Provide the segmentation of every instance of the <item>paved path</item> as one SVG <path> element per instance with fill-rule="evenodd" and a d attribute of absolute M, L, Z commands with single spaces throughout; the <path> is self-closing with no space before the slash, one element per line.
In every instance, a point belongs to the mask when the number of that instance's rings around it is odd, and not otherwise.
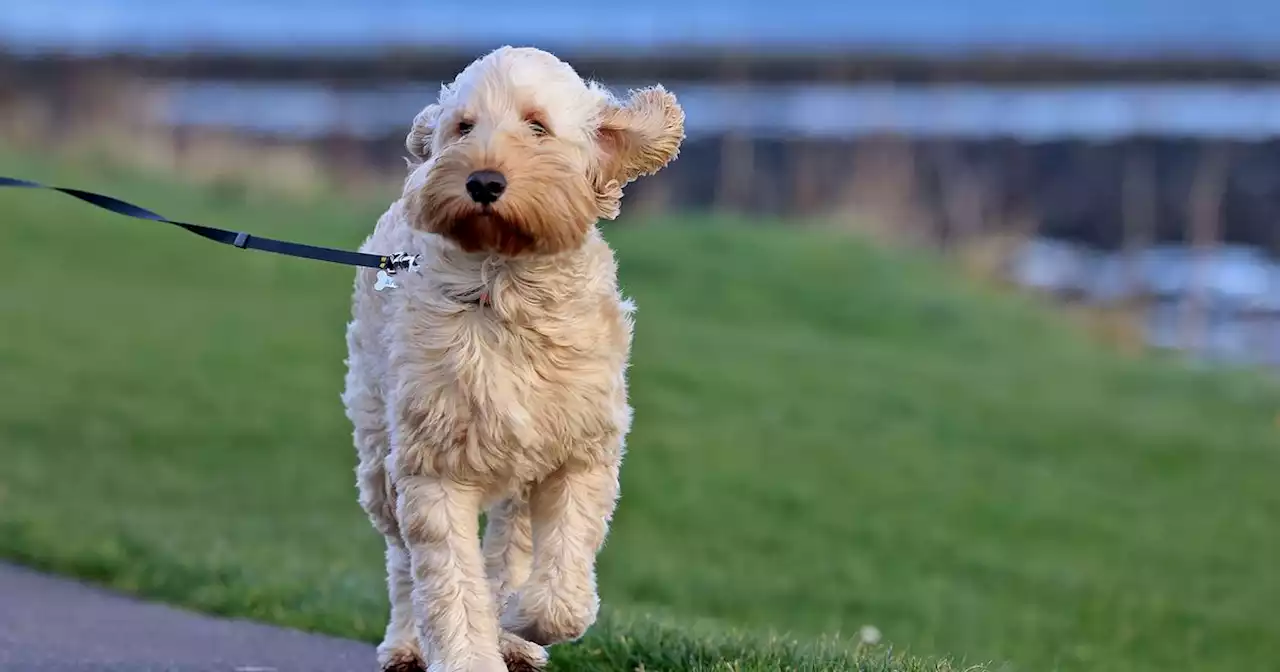
<path fill-rule="evenodd" d="M 120 596 L 96 588 L 0 563 L 0 672 L 371 672 L 377 669 L 372 646 L 242 621 L 223 620 Z"/>

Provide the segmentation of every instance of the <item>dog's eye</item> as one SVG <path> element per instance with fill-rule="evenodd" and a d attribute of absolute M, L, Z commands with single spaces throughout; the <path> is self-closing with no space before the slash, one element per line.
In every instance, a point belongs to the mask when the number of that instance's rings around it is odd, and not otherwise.
<path fill-rule="evenodd" d="M 457 126 L 457 131 L 459 135 L 466 135 L 474 128 L 474 123 L 467 121 L 460 121 Z"/>
<path fill-rule="evenodd" d="M 549 134 L 548 129 L 539 121 L 535 119 L 531 119 L 526 122 L 534 133 L 539 136 L 545 136 Z"/>

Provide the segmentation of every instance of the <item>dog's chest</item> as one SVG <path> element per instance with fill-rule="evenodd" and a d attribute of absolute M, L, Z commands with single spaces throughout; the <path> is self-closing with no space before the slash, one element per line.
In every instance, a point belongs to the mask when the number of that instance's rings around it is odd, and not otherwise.
<path fill-rule="evenodd" d="M 545 316 L 535 324 L 502 319 L 492 307 L 478 306 L 466 311 L 419 313 L 409 342 L 414 344 L 413 362 L 400 390 L 409 406 L 420 410 L 409 420 L 433 471 L 494 475 L 495 471 L 523 481 L 539 478 L 571 458 L 592 459 L 595 452 L 613 450 L 630 417 L 624 379 L 626 351 L 613 331 L 626 327 L 590 319 L 576 324 Z"/>

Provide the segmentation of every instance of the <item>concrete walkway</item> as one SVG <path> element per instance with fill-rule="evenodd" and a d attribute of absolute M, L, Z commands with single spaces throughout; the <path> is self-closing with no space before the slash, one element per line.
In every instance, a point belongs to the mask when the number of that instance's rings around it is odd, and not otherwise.
<path fill-rule="evenodd" d="M 0 563 L 0 672 L 372 672 L 377 669 L 373 647 L 365 644 L 241 621 L 219 619 L 123 597 L 79 583 Z"/>

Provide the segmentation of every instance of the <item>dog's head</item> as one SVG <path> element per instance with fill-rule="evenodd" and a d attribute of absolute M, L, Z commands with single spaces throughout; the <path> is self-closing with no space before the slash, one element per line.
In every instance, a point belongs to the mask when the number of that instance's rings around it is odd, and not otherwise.
<path fill-rule="evenodd" d="M 406 184 L 406 203 L 415 227 L 452 240 L 466 251 L 509 255 L 558 253 L 579 246 L 597 220 L 617 217 L 623 186 L 641 176 L 653 174 L 675 158 L 684 136 L 684 115 L 674 96 L 659 86 L 634 91 L 626 102 L 618 101 L 601 85 L 581 79 L 569 65 L 538 49 L 502 47 L 476 60 L 441 90 L 438 101 L 427 106 L 415 119 L 405 145 L 417 161 Z"/>

